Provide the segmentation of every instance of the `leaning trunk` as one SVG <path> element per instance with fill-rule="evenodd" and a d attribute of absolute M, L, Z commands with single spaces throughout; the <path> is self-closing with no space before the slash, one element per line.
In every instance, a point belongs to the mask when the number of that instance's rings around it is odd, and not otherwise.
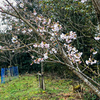
<path fill-rule="evenodd" d="M 100 90 L 99 90 L 87 79 L 81 74 L 77 71 L 75 70 L 73 70 L 73 73 L 77 75 L 89 88 L 100 98 Z"/>
<path fill-rule="evenodd" d="M 95 87 L 92 83 L 79 72 L 78 72 L 70 61 L 69 61 L 67 56 L 64 50 L 62 48 L 62 57 L 65 63 L 69 65 L 69 69 L 83 81 L 95 94 L 100 98 L 100 90 Z"/>

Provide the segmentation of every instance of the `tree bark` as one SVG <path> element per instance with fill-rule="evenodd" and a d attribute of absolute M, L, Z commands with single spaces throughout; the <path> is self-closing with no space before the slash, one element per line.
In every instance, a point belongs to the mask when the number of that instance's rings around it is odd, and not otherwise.
<path fill-rule="evenodd" d="M 79 72 L 78 72 L 68 58 L 64 50 L 62 48 L 62 57 L 65 63 L 67 63 L 69 66 L 70 64 L 69 68 L 72 72 L 80 78 L 91 90 L 100 98 L 100 90 L 97 88 L 86 78 Z"/>
<path fill-rule="evenodd" d="M 43 62 L 41 62 L 41 76 L 40 85 L 40 89 L 41 87 L 44 91 L 45 89 L 44 77 L 43 64 Z"/>
<path fill-rule="evenodd" d="M 77 71 L 75 70 L 73 70 L 73 73 L 77 75 L 89 88 L 100 98 L 100 90 L 99 90 L 87 79 L 81 74 Z"/>
<path fill-rule="evenodd" d="M 10 65 L 8 70 L 10 71 L 8 71 L 9 81 L 11 81 L 11 75 L 10 68 L 12 64 L 12 61 L 11 52 L 9 52 L 10 58 Z"/>

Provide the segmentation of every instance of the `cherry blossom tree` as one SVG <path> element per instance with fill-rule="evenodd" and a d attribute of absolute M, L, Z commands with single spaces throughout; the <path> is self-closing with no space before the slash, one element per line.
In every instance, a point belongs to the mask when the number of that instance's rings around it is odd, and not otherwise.
<path fill-rule="evenodd" d="M 18 20 L 15 21 L 14 26 L 16 26 L 16 28 L 9 34 L 12 34 L 12 39 L 8 40 L 12 42 L 12 44 L 8 46 L 4 45 L 0 46 L 0 49 L 3 51 L 13 51 L 20 50 L 28 52 L 34 52 L 38 55 L 35 56 L 31 54 L 32 60 L 31 66 L 34 63 L 40 64 L 42 62 L 61 63 L 60 64 L 64 65 L 68 68 L 84 82 L 88 86 L 89 86 L 92 91 L 100 98 L 100 84 L 84 73 L 85 70 L 90 70 L 89 66 L 93 65 L 94 64 L 98 61 L 91 56 L 88 61 L 88 59 L 85 61 L 83 61 L 82 56 L 84 56 L 84 54 L 78 50 L 77 49 L 77 48 L 72 45 L 72 41 L 73 42 L 76 40 L 77 36 L 76 32 L 73 32 L 72 30 L 65 34 L 66 33 L 62 33 L 62 31 L 63 27 L 59 24 L 59 20 L 58 22 L 52 22 L 52 20 L 48 18 L 44 17 L 40 14 L 37 13 L 35 9 L 33 9 L 33 12 L 27 12 L 27 9 L 22 1 L 22 3 L 19 3 L 20 9 L 18 9 L 16 5 L 15 8 L 12 3 L 9 2 L 11 1 L 5 0 L 5 8 L 2 7 L 1 8 L 0 12 L 6 14 L 10 15 L 10 17 L 16 17 Z M 20 36 L 17 35 L 21 33 L 25 36 L 27 36 L 28 37 L 23 40 Z M 97 52 L 97 51 L 93 49 L 91 49 L 90 51 L 94 56 Z M 100 74 L 95 71 L 92 69 L 91 68 L 91 72 L 95 73 L 95 75 L 100 76 Z M 98 38 L 99 36 L 95 37 L 94 38 L 94 39 L 99 40 Z M 86 2 L 86 0 L 81 0 L 82 3 Z M 11 10 L 6 9 L 9 5 L 10 9 Z M 82 68 L 81 70 L 80 65 L 81 63 Z M 29 18 L 31 19 L 26 19 Z"/>

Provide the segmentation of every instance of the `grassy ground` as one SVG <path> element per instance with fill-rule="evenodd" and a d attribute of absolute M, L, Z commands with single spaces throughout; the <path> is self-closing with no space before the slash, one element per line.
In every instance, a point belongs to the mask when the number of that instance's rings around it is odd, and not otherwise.
<path fill-rule="evenodd" d="M 38 85 L 38 81 L 35 75 L 33 73 L 33 75 L 28 74 L 26 75 L 19 76 L 19 78 L 17 78 L 11 81 L 4 84 L 0 84 L 0 100 L 97 100 L 95 96 L 91 97 L 95 99 L 88 99 L 88 94 L 85 95 L 87 95 L 86 99 L 85 97 L 83 98 L 82 94 L 85 94 L 83 93 L 78 93 L 80 92 L 74 93 L 73 92 L 72 87 L 71 82 L 72 84 L 72 80 L 68 79 L 67 80 L 58 78 L 53 79 L 49 76 L 50 77 L 45 77 L 46 89 L 47 90 L 41 90 Z M 87 91 L 88 93 L 88 90 Z"/>

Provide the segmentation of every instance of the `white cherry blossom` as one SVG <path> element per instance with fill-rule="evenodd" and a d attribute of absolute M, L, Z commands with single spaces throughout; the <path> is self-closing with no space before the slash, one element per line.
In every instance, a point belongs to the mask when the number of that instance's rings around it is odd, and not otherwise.
<path fill-rule="evenodd" d="M 44 48 L 44 44 L 43 40 L 40 44 L 40 47 L 43 48 Z"/>
<path fill-rule="evenodd" d="M 17 36 L 13 36 L 11 40 L 12 40 L 13 43 L 17 43 L 18 41 L 17 42 L 18 37 Z"/>
<path fill-rule="evenodd" d="M 45 48 L 49 48 L 51 46 L 49 44 L 45 44 Z"/>
<path fill-rule="evenodd" d="M 60 36 L 61 39 L 65 39 L 66 38 L 65 34 L 62 33 Z"/>
<path fill-rule="evenodd" d="M 34 47 L 38 47 L 37 43 L 36 43 L 32 46 Z"/>
<path fill-rule="evenodd" d="M 22 8 L 24 8 L 24 4 L 22 3 L 21 3 L 18 5 Z"/>
<path fill-rule="evenodd" d="M 1 47 L 0 45 L 0 49 L 3 49 L 2 45 Z"/>
<path fill-rule="evenodd" d="M 34 10 L 33 15 L 37 15 L 37 13 L 35 9 Z"/>
<path fill-rule="evenodd" d="M 55 53 L 57 53 L 57 52 L 54 47 L 53 49 L 52 47 L 52 51 Z"/>
<path fill-rule="evenodd" d="M 55 23 L 52 27 L 51 25 L 52 31 L 57 32 L 62 28 L 61 25 L 60 25 L 57 23 Z"/>
<path fill-rule="evenodd" d="M 81 0 L 82 3 L 86 2 L 88 0 Z"/>
<path fill-rule="evenodd" d="M 31 58 L 33 59 L 34 57 L 32 54 Z"/>
<path fill-rule="evenodd" d="M 23 30 L 22 32 L 23 34 L 26 33 L 26 30 Z"/>
<path fill-rule="evenodd" d="M 30 32 L 34 31 L 32 29 L 28 29 L 29 33 Z"/>
<path fill-rule="evenodd" d="M 100 37 L 94 37 L 95 40 L 100 40 Z"/>
<path fill-rule="evenodd" d="M 47 24 L 48 26 L 51 22 L 51 19 L 50 18 Z"/>
<path fill-rule="evenodd" d="M 48 53 L 45 53 L 44 55 L 44 59 L 48 59 Z"/>
<path fill-rule="evenodd" d="M 98 60 L 94 60 L 93 58 L 93 61 L 90 57 L 89 60 L 86 60 L 86 64 L 89 65 L 89 64 L 92 65 L 98 62 L 96 61 Z"/>
<path fill-rule="evenodd" d="M 97 51 L 94 51 L 93 54 L 97 54 Z"/>

